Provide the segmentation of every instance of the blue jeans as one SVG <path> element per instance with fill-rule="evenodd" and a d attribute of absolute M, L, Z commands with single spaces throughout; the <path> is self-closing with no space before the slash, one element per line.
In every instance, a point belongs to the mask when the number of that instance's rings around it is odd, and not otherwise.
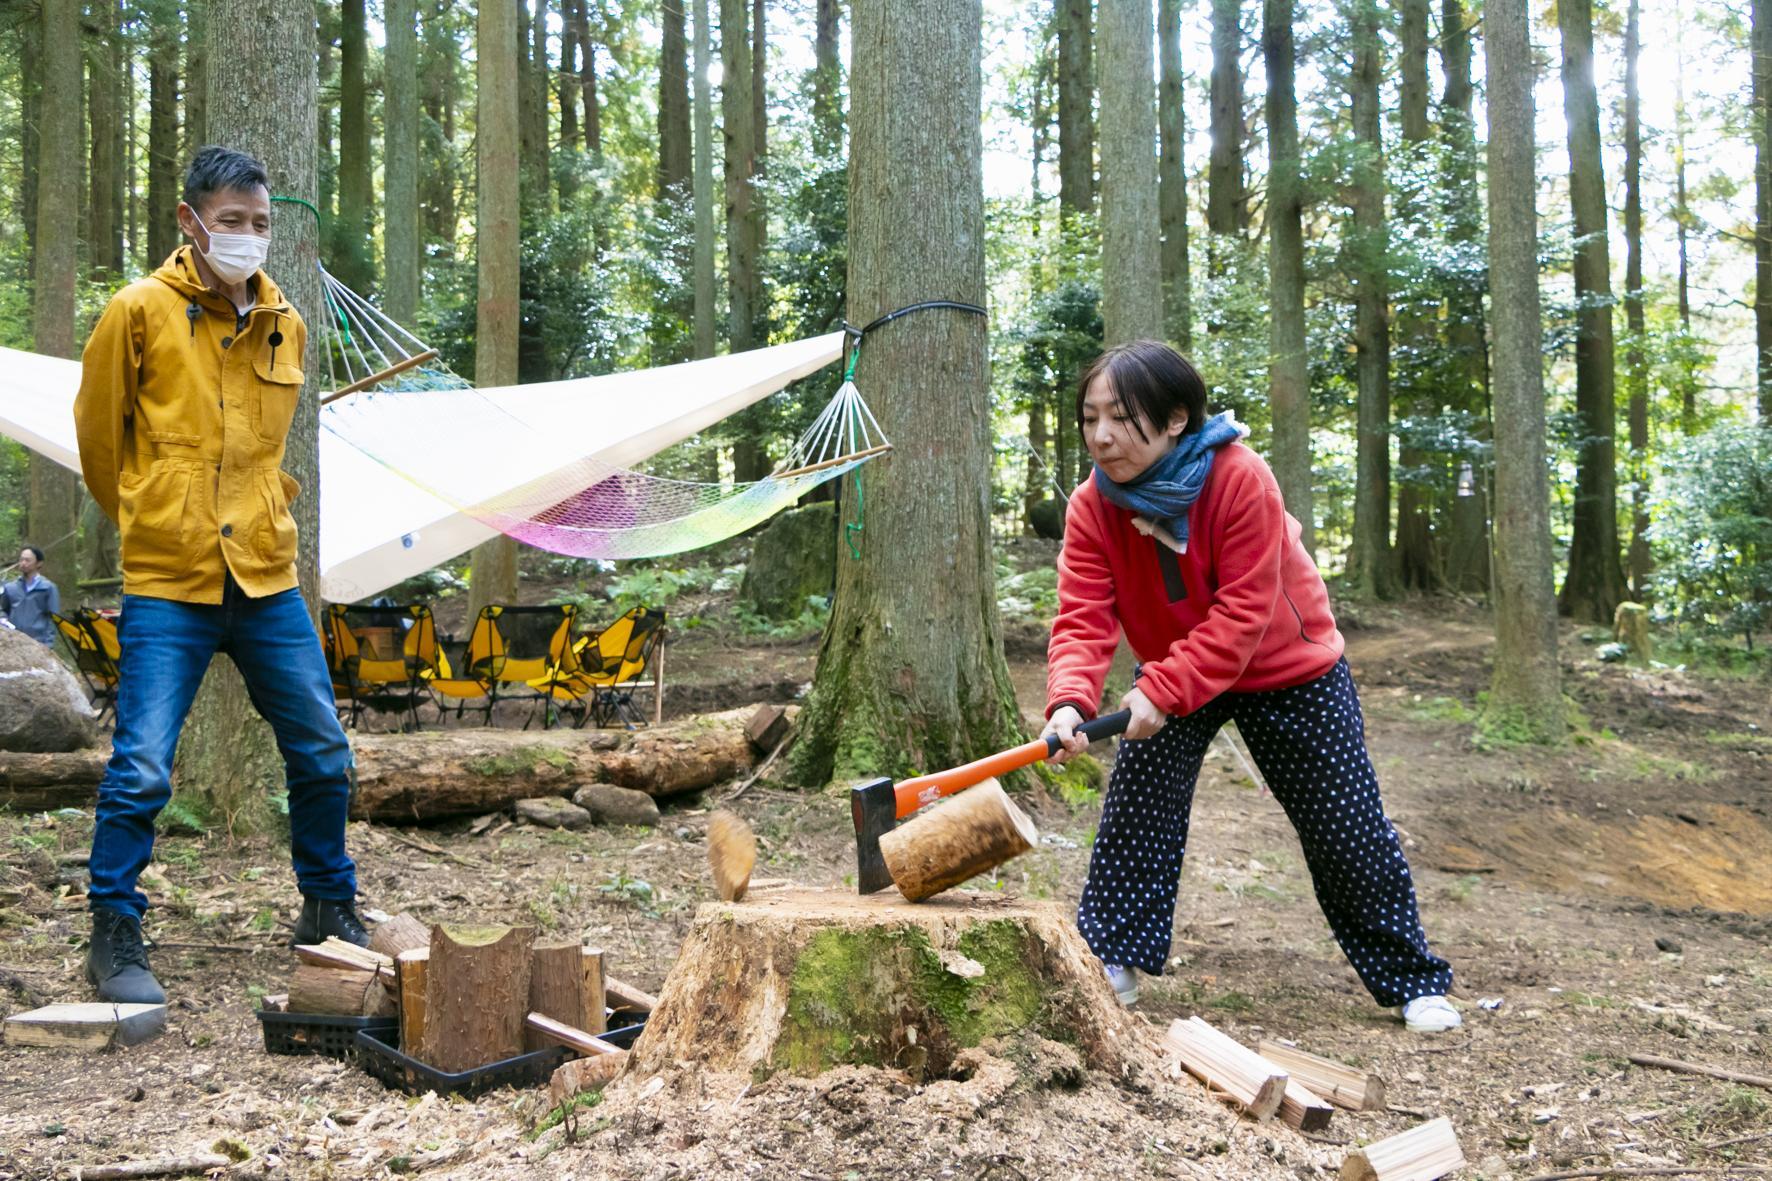
<path fill-rule="evenodd" d="M 228 579 L 220 606 L 125 594 L 119 628 L 121 651 L 113 753 L 100 784 L 90 865 L 89 906 L 142 916 L 149 902 L 135 885 L 152 854 L 155 818 L 169 799 L 172 762 L 180 732 L 213 654 L 226 651 L 239 669 L 255 708 L 271 725 L 285 763 L 293 865 L 300 892 L 311 897 L 349 900 L 356 892 L 354 865 L 345 849 L 345 826 L 352 785 L 353 754 L 336 714 L 330 678 L 317 633 L 298 588 L 254 600 Z"/>

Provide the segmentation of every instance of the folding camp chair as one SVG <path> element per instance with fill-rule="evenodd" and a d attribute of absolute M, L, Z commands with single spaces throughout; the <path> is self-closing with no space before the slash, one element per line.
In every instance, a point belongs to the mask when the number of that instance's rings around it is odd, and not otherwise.
<path fill-rule="evenodd" d="M 442 664 L 431 609 L 422 603 L 403 607 L 363 607 L 334 605 L 328 613 L 331 660 L 336 666 L 335 687 L 341 672 L 351 705 L 350 724 L 355 727 L 365 707 L 395 705 L 409 716 L 412 729 L 419 729 L 418 703 L 430 680 L 436 677 Z"/>
<path fill-rule="evenodd" d="M 490 725 L 494 700 L 490 669 L 505 653 L 504 641 L 497 624 L 498 608 L 486 607 L 477 615 L 467 641 L 463 646 L 459 662 L 453 669 L 440 650 L 437 669 L 425 682 L 430 691 L 441 721 L 449 713 L 449 702 L 455 702 L 454 712 L 459 721 L 471 701 L 478 699 L 484 703 L 474 707 L 482 713 L 484 723 Z"/>
<path fill-rule="evenodd" d="M 114 718 L 119 672 L 120 644 L 115 620 L 82 606 L 76 610 L 71 618 L 51 613 L 56 627 L 87 687 L 101 727 L 109 716 Z"/>
<path fill-rule="evenodd" d="M 569 683 L 581 697 L 589 697 L 589 708 L 580 713 L 579 725 L 590 719 L 599 728 L 616 719 L 629 729 L 646 723 L 633 701 L 634 690 L 649 687 L 662 694 L 656 667 L 652 680 L 643 679 L 663 640 L 666 611 L 642 606 L 633 608 L 600 632 L 583 638 L 578 645 L 579 670 Z"/>
<path fill-rule="evenodd" d="M 577 606 L 569 603 L 529 607 L 493 606 L 486 609 L 499 640 L 498 649 L 487 670 L 493 701 L 530 698 L 536 706 L 544 706 L 544 729 L 552 724 L 557 687 L 579 671 L 572 633 L 577 617 Z M 533 708 L 523 727 L 527 729 L 534 716 Z"/>

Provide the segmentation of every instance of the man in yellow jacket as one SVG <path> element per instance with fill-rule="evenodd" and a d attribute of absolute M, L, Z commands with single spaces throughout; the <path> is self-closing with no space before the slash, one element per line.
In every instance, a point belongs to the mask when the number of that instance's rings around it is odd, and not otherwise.
<path fill-rule="evenodd" d="M 296 582 L 297 529 L 288 506 L 301 489 L 280 467 L 304 377 L 305 324 L 262 269 L 271 236 L 268 178 L 263 164 L 239 151 L 207 146 L 192 160 L 177 213 L 188 239 L 156 272 L 115 294 L 87 342 L 75 412 L 84 480 L 95 501 L 120 527 L 124 579 L 120 671 L 113 753 L 100 786 L 90 864 L 93 933 L 85 971 L 102 999 L 119 1003 L 164 1001 L 143 949 L 140 922 L 148 901 L 135 884 L 152 853 L 155 818 L 170 796 L 170 765 L 180 732 L 211 656 L 226 651 L 240 670 L 254 705 L 272 726 L 285 761 L 294 871 L 304 902 L 295 941 L 315 943 L 334 935 L 362 945 L 369 941 L 355 912 L 355 871 L 343 841 L 353 766 L 349 745 L 337 718 L 323 650 Z"/>

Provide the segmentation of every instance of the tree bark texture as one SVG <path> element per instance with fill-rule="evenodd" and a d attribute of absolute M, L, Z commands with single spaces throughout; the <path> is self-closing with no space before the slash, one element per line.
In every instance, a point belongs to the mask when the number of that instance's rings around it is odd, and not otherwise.
<path fill-rule="evenodd" d="M 582 85 L 579 62 L 578 11 L 587 0 L 564 0 L 561 9 L 561 59 L 556 92 L 560 109 L 560 145 L 563 151 L 576 152 L 580 145 L 579 105 Z M 575 190 L 575 180 L 562 179 L 561 199 L 563 205 Z"/>
<path fill-rule="evenodd" d="M 77 0 L 43 0 L 36 14 L 41 87 L 37 110 L 39 132 L 32 323 L 34 351 L 65 358 L 78 357 L 75 330 L 79 227 L 71 209 L 80 184 L 82 66 L 80 21 L 81 7 Z M 74 537 L 81 493 L 78 475 L 35 453 L 30 458 L 30 497 L 28 523 L 32 543 L 43 549 L 51 569 L 65 583 L 76 570 Z"/>
<path fill-rule="evenodd" d="M 956 892 L 923 904 L 834 892 L 776 891 L 737 903 L 708 903 L 700 908 L 645 1031 L 632 1051 L 632 1070 L 642 1077 L 690 1059 L 705 1071 L 760 1075 L 780 1071 L 808 1077 L 847 1063 L 901 1068 L 918 1081 L 950 1076 L 957 1057 L 992 1037 L 1036 1036 L 1070 1043 L 1088 1067 L 1122 1078 L 1143 1046 L 1132 1022 L 1117 1004 L 1098 965 L 1058 904 Z M 854 104 L 858 134 L 865 106 Z"/>
<path fill-rule="evenodd" d="M 1442 144 L 1441 189 L 1449 242 L 1473 251 L 1483 236 L 1483 212 L 1478 180 L 1478 156 L 1473 109 L 1471 17 L 1461 0 L 1442 0 L 1441 51 L 1443 86 L 1440 113 Z M 1473 414 L 1478 439 L 1491 438 L 1488 363 L 1483 306 L 1485 279 L 1480 275 L 1453 285 L 1447 293 L 1447 343 L 1457 359 L 1456 377 L 1447 397 L 1451 407 Z M 1447 535 L 1446 580 L 1452 590 L 1468 593 L 1485 593 L 1489 587 L 1490 547 L 1488 503 L 1491 485 L 1488 465 L 1471 456 L 1471 483 L 1467 493 L 1453 496 L 1444 530 Z"/>
<path fill-rule="evenodd" d="M 1242 39 L 1240 0 L 1212 0 L 1212 69 L 1210 83 L 1210 130 L 1211 152 L 1209 161 L 1207 222 L 1212 241 L 1209 251 L 1209 268 L 1215 276 L 1223 273 L 1228 264 L 1229 250 L 1216 240 L 1240 234 L 1248 223 L 1248 210 L 1244 179 L 1242 89 L 1240 58 Z"/>
<path fill-rule="evenodd" d="M 988 871 L 1029 850 L 1040 838 L 1031 820 L 1012 802 L 995 779 L 972 786 L 942 807 L 928 808 L 879 837 L 881 853 L 894 884 L 908 901 L 921 901 Z"/>
<path fill-rule="evenodd" d="M 1755 139 L 1755 308 L 1758 408 L 1760 422 L 1772 422 L 1772 124 L 1767 120 L 1772 108 L 1772 0 L 1750 0 L 1751 22 L 1750 44 L 1752 49 L 1751 90 L 1752 117 Z"/>
<path fill-rule="evenodd" d="M 419 123 L 416 6 L 414 0 L 384 0 L 386 47 L 384 57 L 384 182 L 386 207 L 396 215 L 383 218 L 385 311 L 397 322 L 410 329 L 416 325 L 421 292 L 421 254 L 418 184 Z"/>
<path fill-rule="evenodd" d="M 842 72 L 840 54 L 840 14 L 838 0 L 816 0 L 815 31 L 815 48 L 812 109 L 815 153 L 822 158 L 836 158 L 842 154 L 844 132 L 841 94 Z"/>
<path fill-rule="evenodd" d="M 1092 62 L 1092 3 L 1088 0 L 1058 0 L 1058 48 L 1059 196 L 1061 216 L 1091 213 L 1094 205 L 1094 72 Z"/>
<path fill-rule="evenodd" d="M 1266 108 L 1270 161 L 1268 187 L 1268 257 L 1270 281 L 1269 398 L 1272 421 L 1272 466 L 1287 509 L 1301 524 L 1303 545 L 1314 554 L 1309 386 L 1304 296 L 1304 264 L 1300 170 L 1295 85 L 1294 0 L 1264 0 L 1263 49 L 1267 83 Z"/>
<path fill-rule="evenodd" d="M 840 560 L 835 601 L 795 753 L 794 774 L 801 783 L 956 765 L 1011 744 L 1021 727 L 1001 644 L 989 526 L 989 367 L 986 317 L 942 308 L 908 315 L 868 337 L 857 376 L 895 445 L 893 463 L 864 470 L 866 526 L 858 560 Z M 849 177 L 849 319 L 861 323 L 920 300 L 945 299 L 985 305 L 979 0 L 860 0 L 852 10 L 852 147 Z M 845 487 L 844 520 L 856 519 L 851 484 Z"/>
<path fill-rule="evenodd" d="M 527 216 L 546 215 L 551 191 L 549 125 L 547 114 L 548 57 L 546 35 L 547 0 L 515 0 L 519 25 L 517 39 L 518 138 L 521 170 L 520 190 L 523 210 Z"/>
<path fill-rule="evenodd" d="M 121 94 L 122 66 L 119 42 L 121 15 L 118 0 L 97 0 L 89 9 L 90 34 L 86 39 L 87 102 L 90 152 L 88 214 L 88 250 L 91 270 L 120 277 L 123 267 L 123 137 L 126 117 Z"/>
<path fill-rule="evenodd" d="M 742 352 L 757 346 L 753 325 L 757 312 L 758 238 L 754 183 L 756 146 L 752 97 L 752 56 L 747 35 L 748 0 L 721 0 L 721 90 L 723 121 L 727 248 L 729 352 Z"/>
<path fill-rule="evenodd" d="M 1488 0 L 1485 6 L 1486 84 L 1490 132 L 1487 149 L 1491 294 L 1493 298 L 1495 433 L 1494 605 L 1497 643 L 1488 724 L 1518 736 L 1554 742 L 1564 733 L 1552 568 L 1546 433 L 1542 370 L 1543 337 L 1538 280 L 1533 78 L 1527 0 Z"/>
<path fill-rule="evenodd" d="M 478 301 L 475 364 L 475 384 L 484 388 L 516 384 L 519 371 L 519 231 L 521 212 L 519 189 L 519 60 L 523 53 L 519 3 L 484 3 L 479 10 L 476 45 L 477 77 L 476 135 L 477 167 L 477 224 L 475 245 Z M 473 549 L 470 591 L 470 618 L 488 604 L 514 602 L 517 590 L 515 541 L 502 535 Z"/>
<path fill-rule="evenodd" d="M 709 0 L 694 0 L 693 100 L 694 108 L 693 186 L 694 228 L 693 280 L 694 356 L 698 359 L 714 356 L 716 347 L 715 233 L 713 211 L 712 144 L 713 126 L 710 87 L 708 79 L 712 45 L 710 25 Z"/>
<path fill-rule="evenodd" d="M 1431 132 L 1428 105 L 1429 0 L 1401 0 L 1398 65 L 1402 138 L 1408 176 L 1394 191 L 1395 216 L 1407 232 L 1427 228 L 1431 212 L 1424 178 Z M 1433 592 L 1443 585 L 1433 544 L 1432 515 L 1435 484 L 1424 483 L 1419 476 L 1425 468 L 1444 475 L 1444 456 L 1404 444 L 1399 447 L 1399 467 L 1409 475 L 1397 485 L 1395 562 L 1399 585 L 1404 591 Z M 1394 354 L 1393 412 L 1400 416 L 1437 413 L 1440 408 L 1439 392 L 1432 368 L 1442 292 L 1411 284 L 1401 290 L 1395 308 L 1397 348 Z"/>
<path fill-rule="evenodd" d="M 422 104 L 429 121 L 436 126 L 436 134 L 424 134 L 420 186 L 425 229 L 427 238 L 454 246 L 457 230 L 456 158 L 452 147 L 455 131 L 455 113 L 459 99 L 460 62 L 447 10 L 427 8 L 424 13 L 420 72 L 423 88 Z"/>
<path fill-rule="evenodd" d="M 1645 347 L 1646 325 L 1643 287 L 1641 165 L 1642 156 L 1639 77 L 1640 35 L 1640 0 L 1628 0 L 1625 39 L 1625 87 L 1624 108 L 1626 277 L 1625 306 L 1627 322 L 1626 373 L 1630 451 L 1628 457 L 1632 519 L 1628 556 L 1629 587 L 1632 598 L 1641 601 L 1646 593 L 1651 564 L 1648 530 L 1648 430 L 1649 372 Z"/>
<path fill-rule="evenodd" d="M 326 261 L 346 284 L 361 292 L 374 284 L 370 240 L 373 229 L 368 84 L 368 45 L 366 0 L 341 0 L 339 74 L 339 217 L 332 257 Z"/>
<path fill-rule="evenodd" d="M 534 928 L 483 928 L 441 925 L 433 929 L 425 976 L 426 1000 L 423 1034 L 415 1056 L 431 1067 L 450 1073 L 477 1068 L 524 1052 L 524 1019 L 528 1010 Z"/>
<path fill-rule="evenodd" d="M 1184 353 L 1191 349 L 1191 304 L 1187 210 L 1187 180 L 1185 156 L 1186 122 L 1180 42 L 1181 0 L 1160 0 L 1156 33 L 1159 49 L 1158 119 L 1160 143 L 1158 194 L 1166 338 Z"/>
<path fill-rule="evenodd" d="M 1594 72 L 1591 0 L 1561 0 L 1556 11 L 1562 43 L 1562 75 L 1570 167 L 1569 179 L 1575 238 L 1573 269 L 1577 304 L 1576 403 L 1578 423 L 1577 470 L 1568 571 L 1558 604 L 1563 612 L 1585 621 L 1609 623 L 1625 589 L 1617 527 L 1614 340 L 1607 209 Z"/>
<path fill-rule="evenodd" d="M 601 157 L 601 107 L 599 102 L 596 69 L 596 44 L 591 35 L 589 20 L 589 0 L 584 0 L 578 7 L 577 13 L 581 54 L 581 84 L 585 145 L 586 150 L 592 154 L 594 160 Z"/>
<path fill-rule="evenodd" d="M 1350 244 L 1356 304 L 1355 344 L 1358 386 L 1355 506 L 1353 536 L 1347 562 L 1347 587 L 1352 597 L 1387 597 L 1394 589 L 1390 537 L 1390 355 L 1388 285 L 1388 235 L 1379 84 L 1383 66 L 1377 0 L 1349 0 L 1353 42 L 1353 69 L 1349 79 L 1353 128 L 1358 153 L 1352 178 L 1353 229 Z"/>
<path fill-rule="evenodd" d="M 1151 70 L 1153 34 L 1148 0 L 1101 0 L 1097 10 L 1101 70 L 1102 292 L 1104 343 L 1109 346 L 1137 339 L 1162 339 L 1164 330 L 1160 229 L 1157 206 L 1156 131 Z"/>
<path fill-rule="evenodd" d="M 675 278 L 664 286 L 655 316 L 653 333 L 655 365 L 687 359 L 691 342 L 689 330 L 694 313 L 692 275 L 693 261 L 692 186 L 692 143 L 684 0 L 660 0 L 663 23 L 658 118 L 659 149 L 656 198 L 657 217 L 669 234 L 666 250 Z"/>
<path fill-rule="evenodd" d="M 272 0 L 211 0 L 206 9 L 208 80 L 207 135 L 255 155 L 268 167 L 271 193 L 316 201 L 318 184 L 316 125 L 318 105 L 315 34 L 311 11 Z M 218 657 L 211 665 L 179 741 L 174 786 L 204 800 L 231 828 L 256 826 L 270 819 L 263 793 L 280 781 L 282 767 L 269 728 L 257 715 L 231 662 Z M 284 468 L 304 489 L 291 507 L 298 529 L 297 579 L 311 612 L 319 606 L 319 397 L 325 365 L 319 362 L 319 330 L 323 314 L 317 269 L 319 238 L 313 215 L 299 206 L 275 204 L 268 271 L 309 327 L 305 383 L 286 445 Z"/>
<path fill-rule="evenodd" d="M 1688 204 L 1686 155 L 1688 123 L 1684 89 L 1683 16 L 1680 5 L 1676 2 L 1675 35 L 1675 215 L 1678 259 L 1677 303 L 1681 333 L 1689 338 L 1691 334 L 1689 235 L 1691 216 Z M 1696 373 L 1688 366 L 1680 376 L 1681 428 L 1684 434 L 1690 435 L 1698 431 Z M 1756 267 L 1759 263 L 1762 238 L 1756 229 Z M 1768 337 L 1758 334 L 1761 321 L 1756 307 L 1757 340 L 1765 341 Z M 1764 282 L 1763 273 L 1756 269 L 1756 291 Z M 1757 356 L 1765 358 L 1765 348 L 1760 348 Z M 1760 373 L 1764 372 L 1764 360 L 1758 363 Z M 1764 173 L 1756 171 L 1756 184 Z"/>
<path fill-rule="evenodd" d="M 191 0 L 184 7 L 186 26 L 184 75 L 186 86 L 183 115 L 183 157 L 187 159 L 209 140 L 208 106 L 209 76 L 208 0 Z"/>
<path fill-rule="evenodd" d="M 145 10 L 149 29 L 149 98 L 146 232 L 148 265 L 158 267 L 177 247 L 176 207 L 181 199 L 179 124 L 179 27 L 176 10 L 158 4 Z"/>

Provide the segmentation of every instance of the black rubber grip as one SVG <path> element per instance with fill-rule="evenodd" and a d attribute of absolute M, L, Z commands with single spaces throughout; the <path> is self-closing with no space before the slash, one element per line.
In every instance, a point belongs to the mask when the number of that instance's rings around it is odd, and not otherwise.
<path fill-rule="evenodd" d="M 1128 708 L 1113 713 L 1099 716 L 1076 727 L 1074 732 L 1094 741 L 1124 733 L 1131 719 L 1131 712 Z M 1057 753 L 1060 748 L 1059 737 L 1055 734 L 1046 737 L 1048 758 Z"/>

